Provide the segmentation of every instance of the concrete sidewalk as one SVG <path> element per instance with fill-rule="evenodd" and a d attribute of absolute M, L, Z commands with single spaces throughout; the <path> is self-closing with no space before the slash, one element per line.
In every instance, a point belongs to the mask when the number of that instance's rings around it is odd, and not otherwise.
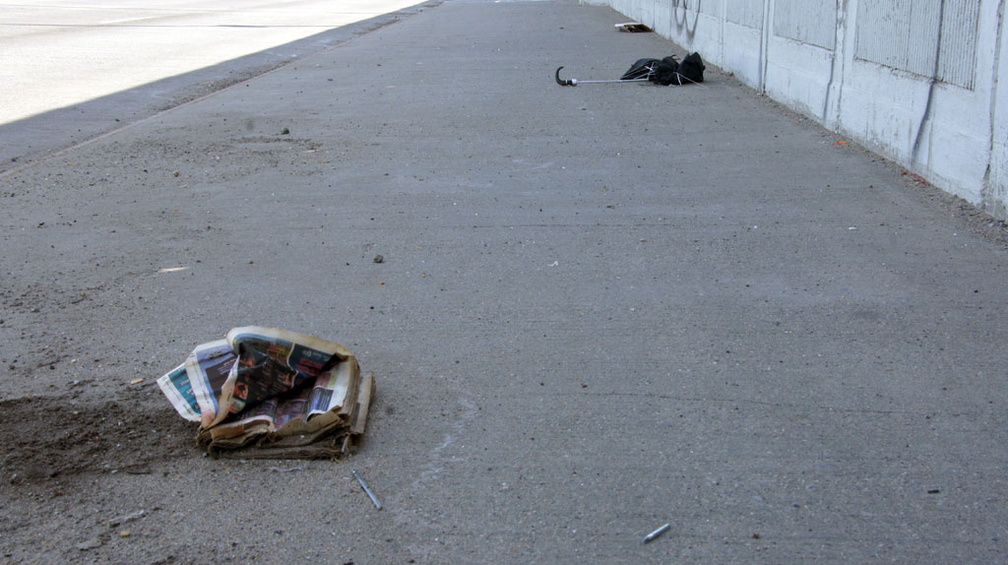
<path fill-rule="evenodd" d="M 151 412 L 174 417 L 152 381 L 201 343 L 244 324 L 281 326 L 342 342 L 377 376 L 378 394 L 365 442 L 349 463 L 211 461 L 188 448 L 190 427 L 175 422 L 152 448 L 134 454 L 151 472 L 128 475 L 97 467 L 5 489 L 10 557 L 178 562 L 314 560 L 336 563 L 1004 562 L 1008 538 L 1007 252 L 996 226 L 945 201 L 886 163 L 777 107 L 710 67 L 703 86 L 601 85 L 557 86 L 553 72 L 580 79 L 619 77 L 635 59 L 685 53 L 653 34 L 617 33 L 618 12 L 569 2 L 449 2 L 2 178 L 3 342 L 48 344 L 3 354 L 2 398 L 7 404 L 31 395 L 86 410 L 111 396 L 130 408 L 123 424 L 152 428 Z M 85 552 L 74 547 L 91 535 L 78 524 L 93 513 L 121 516 L 139 507 L 148 511 L 129 538 L 113 536 Z M 386 507 L 378 513 L 350 477 L 350 466 L 364 475 Z M 58 359 L 103 359 L 103 363 L 38 365 L 62 346 Z M 672 529 L 648 545 L 642 537 L 667 522 Z M 149 377 L 142 391 L 126 386 L 137 375 Z M 59 531 L 74 531 L 75 539 L 52 541 Z M 76 501 L 45 494 L 59 487 Z"/>

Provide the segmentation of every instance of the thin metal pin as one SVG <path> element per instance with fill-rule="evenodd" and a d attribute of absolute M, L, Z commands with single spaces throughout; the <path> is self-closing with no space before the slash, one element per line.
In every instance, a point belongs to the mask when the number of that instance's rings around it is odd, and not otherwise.
<path fill-rule="evenodd" d="M 367 494 L 378 510 L 382 510 L 382 505 L 365 481 L 358 473 L 355 469 L 350 469 L 353 475 L 359 483 L 363 490 Z"/>
<path fill-rule="evenodd" d="M 670 529 L 670 523 L 667 523 L 662 526 L 649 534 L 644 538 L 644 544 L 652 541 Z"/>

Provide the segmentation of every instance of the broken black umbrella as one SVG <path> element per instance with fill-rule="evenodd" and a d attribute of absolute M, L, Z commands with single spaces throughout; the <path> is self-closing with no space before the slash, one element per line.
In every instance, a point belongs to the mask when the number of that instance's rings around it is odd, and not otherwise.
<path fill-rule="evenodd" d="M 699 84 L 703 82 L 705 66 L 699 54 L 694 52 L 686 57 L 681 63 L 674 54 L 663 59 L 647 58 L 638 59 L 619 79 L 611 80 L 591 80 L 563 79 L 559 76 L 563 66 L 558 67 L 555 73 L 555 80 L 559 86 L 575 86 L 579 84 L 604 84 L 650 82 L 666 86 L 671 85 Z"/>

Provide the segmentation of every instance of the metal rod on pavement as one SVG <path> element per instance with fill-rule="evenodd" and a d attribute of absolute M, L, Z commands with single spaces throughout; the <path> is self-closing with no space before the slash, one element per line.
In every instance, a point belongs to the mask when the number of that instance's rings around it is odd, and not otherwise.
<path fill-rule="evenodd" d="M 646 536 L 643 541 L 644 543 L 648 543 L 652 541 L 670 529 L 670 523 L 666 523 Z"/>
<path fill-rule="evenodd" d="M 355 469 L 350 469 L 353 475 L 359 483 L 362 488 L 369 497 L 379 511 L 382 509 L 382 505 L 375 495 L 361 476 L 357 472 Z"/>
<path fill-rule="evenodd" d="M 565 67 L 561 66 L 556 70 L 555 77 L 557 83 L 562 86 L 575 86 L 579 84 L 602 84 L 607 83 L 611 84 L 616 83 L 625 83 L 648 82 L 648 78 L 634 79 L 596 80 L 560 79 L 560 70 Z"/>

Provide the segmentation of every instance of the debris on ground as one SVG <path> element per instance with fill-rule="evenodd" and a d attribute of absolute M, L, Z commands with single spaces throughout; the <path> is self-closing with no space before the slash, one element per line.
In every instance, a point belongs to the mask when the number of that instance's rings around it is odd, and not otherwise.
<path fill-rule="evenodd" d="M 630 32 L 635 33 L 646 32 L 650 32 L 653 30 L 651 28 L 640 22 L 626 22 L 615 24 L 615 28 L 620 31 Z"/>
<path fill-rule="evenodd" d="M 564 67 L 558 67 L 555 73 L 555 81 L 562 86 L 575 86 L 579 84 L 606 84 L 650 82 L 664 86 L 675 85 L 701 84 L 704 80 L 704 72 L 706 67 L 699 53 L 693 52 L 685 57 L 681 62 L 675 54 L 662 59 L 650 58 L 640 58 L 618 79 L 593 80 L 561 79 L 560 72 Z"/>
<path fill-rule="evenodd" d="M 351 352 L 341 345 L 311 336 L 274 328 L 250 326 L 232 329 L 225 338 L 197 346 L 186 361 L 158 379 L 159 386 L 179 414 L 186 419 L 200 424 L 196 440 L 210 455 L 248 458 L 297 459 L 337 458 L 346 453 L 352 442 L 365 431 L 369 403 L 375 392 L 374 374 L 362 376 L 358 362 Z"/>
<path fill-rule="evenodd" d="M 367 483 L 355 469 L 351 469 L 351 473 L 358 482 L 364 491 L 371 500 L 378 510 L 382 510 L 382 503 L 378 499 Z"/>
<path fill-rule="evenodd" d="M 644 543 L 648 543 L 652 541 L 663 534 L 670 529 L 670 523 L 666 523 L 657 529 L 648 534 L 644 539 Z"/>
<path fill-rule="evenodd" d="M 687 55 L 681 62 L 675 54 L 662 59 L 650 58 L 638 59 L 620 79 L 624 81 L 645 79 L 665 86 L 674 85 L 698 84 L 704 81 L 704 71 L 706 67 L 700 55 L 696 52 Z"/>

